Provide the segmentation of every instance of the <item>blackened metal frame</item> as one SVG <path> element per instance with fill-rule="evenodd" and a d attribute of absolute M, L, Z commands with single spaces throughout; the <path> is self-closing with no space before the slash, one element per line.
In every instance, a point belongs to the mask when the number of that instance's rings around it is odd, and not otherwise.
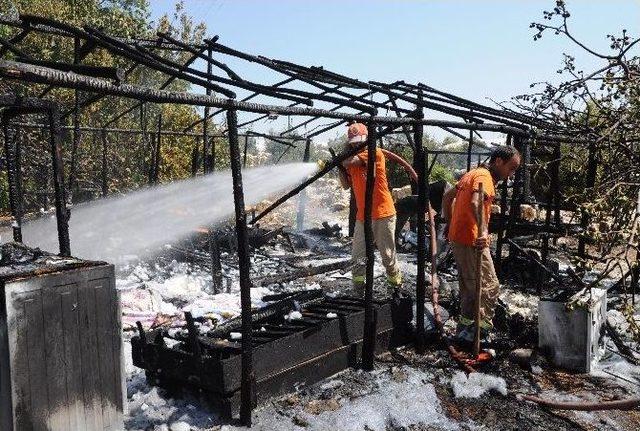
<path fill-rule="evenodd" d="M 424 211 L 428 197 L 428 183 L 424 165 L 430 153 L 422 146 L 423 126 L 437 127 L 464 139 L 459 130 L 469 130 L 469 159 L 475 135 L 480 131 L 506 133 L 526 155 L 525 170 L 529 167 L 530 140 L 536 138 L 555 145 L 559 151 L 559 142 L 586 144 L 590 140 L 571 136 L 582 131 L 568 131 L 525 115 L 489 107 L 435 89 L 422 83 L 412 84 L 399 81 L 390 84 L 373 81 L 365 82 L 318 67 L 309 67 L 241 52 L 221 44 L 216 36 L 199 44 L 186 44 L 160 32 L 155 41 L 117 38 L 91 27 L 79 28 L 47 18 L 24 15 L 17 21 L 0 20 L 0 24 L 16 27 L 19 32 L 8 40 L 0 40 L 0 79 L 48 85 L 43 97 L 53 88 L 67 88 L 75 91 L 74 106 L 61 115 L 59 105 L 46 101 L 5 97 L 3 106 L 17 105 L 29 112 L 45 112 L 49 115 L 60 250 L 62 254 L 70 254 L 68 223 L 60 143 L 61 119 L 73 114 L 74 148 L 80 143 L 80 109 L 109 96 L 136 99 L 134 104 L 98 128 L 103 138 L 102 193 L 107 194 L 106 134 L 110 125 L 139 106 L 143 115 L 139 133 L 146 135 L 144 105 L 150 102 L 191 105 L 205 108 L 204 117 L 179 133 L 186 137 L 195 126 L 202 123 L 202 133 L 193 133 L 201 141 L 205 173 L 216 169 L 210 162 L 214 134 L 209 134 L 208 121 L 218 114 L 227 113 L 226 136 L 229 142 L 240 269 L 242 317 L 242 394 L 241 420 L 248 426 L 251 422 L 253 379 L 251 350 L 249 257 L 239 141 L 239 128 L 274 115 L 288 115 L 311 117 L 272 138 L 294 143 L 297 138 L 289 134 L 319 118 L 331 118 L 339 121 L 301 137 L 306 143 L 305 160 L 311 138 L 349 121 L 359 121 L 367 124 L 369 129 L 366 197 L 365 201 L 366 289 L 365 341 L 362 366 L 372 370 L 375 347 L 375 317 L 372 306 L 373 280 L 373 247 L 371 211 L 377 137 L 400 129 L 414 149 L 414 164 L 417 168 L 419 205 Z M 74 39 L 74 57 L 72 63 L 53 62 L 47 59 L 34 59 L 24 55 L 17 45 L 34 31 Z M 286 77 L 269 86 L 247 81 L 221 61 L 213 58 L 214 53 L 261 65 Z M 125 72 L 87 67 L 80 63 L 93 49 L 101 49 L 131 63 Z M 423 329 L 425 285 L 424 262 L 426 257 L 424 224 L 420 223 L 418 246 L 418 322 L 419 335 Z M 159 89 L 146 88 L 124 82 L 139 66 L 168 75 Z M 528 194 L 530 182 L 525 172 L 517 180 L 511 196 L 512 209 L 505 235 L 508 241 L 517 207 Z M 15 163 L 19 163 L 12 138 L 8 140 L 7 162 L 11 164 L 12 212 L 21 216 L 15 196 L 20 194 Z M 157 183 L 161 136 L 169 135 L 159 120 L 149 178 Z M 165 91 L 173 80 L 180 80 L 205 88 L 205 94 Z M 330 170 L 330 166 L 281 198 L 253 222 Z M 190 55 L 182 64 L 158 55 L 157 50 L 170 50 Z M 249 102 L 259 96 L 292 102 L 287 106 Z M 237 111 L 258 114 L 257 118 L 238 124 Z M 433 111 L 456 119 L 425 119 L 424 110 Z M 557 222 L 559 222 L 559 193 L 556 186 L 553 193 Z M 286 86 L 295 83 L 315 87 L 317 93 Z M 206 60 L 206 72 L 193 67 L 196 59 Z M 22 62 L 1 59 L 8 53 L 21 56 Z M 236 101 L 236 90 L 251 91 L 250 95 Z M 313 107 L 314 102 L 330 103 L 332 108 L 320 109 Z M 199 152 L 195 146 L 193 175 L 198 168 Z M 396 116 L 376 116 L 379 110 L 391 111 Z M 423 350 L 420 335 L 417 339 L 417 350 Z M 503 192 L 505 214 L 507 193 L 505 185 Z M 214 74 L 214 68 L 225 73 L 225 77 Z M 80 101 L 80 92 L 92 94 Z M 216 97 L 214 92 L 228 98 Z"/>

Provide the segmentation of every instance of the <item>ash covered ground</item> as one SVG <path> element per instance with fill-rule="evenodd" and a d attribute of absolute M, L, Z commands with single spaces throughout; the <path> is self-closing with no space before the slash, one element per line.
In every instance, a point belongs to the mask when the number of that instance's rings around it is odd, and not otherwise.
<path fill-rule="evenodd" d="M 553 411 L 519 399 L 521 394 L 533 394 L 558 401 L 604 401 L 640 396 L 640 367 L 618 354 L 614 342 L 605 336 L 598 364 L 590 374 L 574 374 L 555 369 L 535 350 L 537 339 L 537 297 L 535 289 L 526 288 L 515 278 L 504 281 L 496 318 L 497 336 L 492 346 L 496 351 L 496 358 L 478 373 L 467 376 L 458 369 L 435 336 L 424 355 L 417 355 L 411 345 L 379 355 L 373 373 L 349 369 L 315 385 L 301 387 L 295 392 L 272 400 L 254 411 L 254 428 L 268 430 L 437 430 L 460 429 L 638 429 L 640 424 L 639 410 L 591 412 Z M 132 366 L 130 338 L 135 334 L 135 322 L 140 320 L 145 328 L 161 326 L 178 330 L 184 326 L 183 313 L 189 310 L 198 320 L 199 329 L 205 332 L 238 315 L 240 311 L 238 271 L 232 248 L 222 252 L 224 293 L 214 294 L 203 241 L 196 236 L 178 244 L 168 245 L 153 258 L 140 260 L 133 257 L 129 263 L 120 267 L 117 284 L 122 299 L 128 407 L 125 425 L 129 430 L 234 430 L 242 427 L 224 421 L 203 397 L 191 392 L 175 395 L 147 383 L 144 371 Z M 266 244 L 252 251 L 252 279 L 349 258 L 350 241 L 327 228 L 338 224 L 346 234 L 347 197 L 330 178 L 309 191 L 308 231 L 300 232 L 286 229 Z M 262 297 L 267 294 L 321 288 L 329 295 L 350 290 L 350 272 L 338 271 L 252 289 L 252 306 L 263 307 Z M 457 286 L 455 269 L 442 273 L 441 302 L 455 317 L 457 305 Z M 294 224 L 296 203 L 294 199 L 262 223 L 266 230 Z M 416 267 L 415 253 L 400 253 L 401 265 L 405 279 L 403 294 L 414 296 Z M 637 350 L 639 346 L 630 338 L 629 321 L 615 308 L 616 299 L 612 297 L 609 318 L 629 346 Z M 378 296 L 388 295 L 381 264 L 377 261 L 375 289 Z M 453 318 L 444 325 L 451 333 L 456 324 Z"/>

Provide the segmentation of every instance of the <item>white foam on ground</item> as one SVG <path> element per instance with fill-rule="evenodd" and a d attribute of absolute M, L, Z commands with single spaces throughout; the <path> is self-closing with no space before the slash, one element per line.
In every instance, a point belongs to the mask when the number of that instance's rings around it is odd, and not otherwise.
<path fill-rule="evenodd" d="M 303 430 L 322 431 L 329 430 L 352 431 L 370 430 L 375 431 L 384 431 L 388 429 L 402 429 L 418 424 L 443 430 L 458 429 L 458 425 L 446 417 L 433 385 L 427 382 L 432 378 L 428 374 L 403 366 L 403 371 L 407 376 L 406 381 L 400 382 L 395 381 L 387 374 L 377 376 L 379 391 L 351 400 L 338 400 L 341 406 L 338 410 L 325 412 L 315 415 L 302 411 L 297 414 L 307 422 L 309 426 L 302 428 L 293 424 L 290 418 L 274 415 L 272 410 L 264 409 L 256 411 L 253 430 Z M 224 426 L 221 430 L 234 430 L 239 428 Z"/>
<path fill-rule="evenodd" d="M 463 371 L 457 371 L 454 375 L 451 382 L 453 391 L 456 398 L 478 398 L 487 392 L 493 390 L 505 396 L 507 395 L 507 387 L 505 379 L 482 373 L 472 373 L 467 376 Z"/>

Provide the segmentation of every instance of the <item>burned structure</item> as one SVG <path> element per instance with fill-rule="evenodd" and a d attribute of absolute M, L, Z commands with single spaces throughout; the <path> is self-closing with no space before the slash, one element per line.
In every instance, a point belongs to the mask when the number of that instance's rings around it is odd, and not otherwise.
<path fill-rule="evenodd" d="M 146 175 L 150 184 L 158 183 L 163 141 L 168 136 L 188 137 L 192 143 L 191 172 L 193 176 L 215 172 L 215 152 L 229 151 L 235 208 L 235 232 L 240 275 L 242 318 L 216 337 L 200 335 L 188 315 L 186 336 L 177 338 L 178 348 L 167 347 L 162 331 L 148 332 L 141 326 L 134 344 L 134 363 L 147 369 L 151 377 L 169 384 L 192 376 L 196 387 L 212 390 L 231 412 L 233 399 L 239 400 L 240 420 L 249 425 L 256 396 L 265 392 L 264 385 L 287 385 L 286 369 L 295 369 L 299 376 L 313 372 L 313 362 L 327 354 L 346 367 L 358 361 L 364 369 L 371 370 L 378 347 L 407 341 L 388 335 L 405 327 L 411 319 L 411 307 L 402 301 L 376 302 L 373 296 L 373 242 L 371 228 L 372 184 L 367 183 L 365 217 L 367 269 L 365 299 L 311 297 L 300 311 L 305 318 L 296 327 L 267 314 L 251 313 L 248 226 L 241 169 L 247 158 L 247 136 L 260 136 L 282 145 L 284 150 L 304 144 L 304 161 L 308 161 L 313 138 L 356 119 L 369 127 L 368 141 L 364 145 L 371 156 L 386 136 L 401 135 L 412 148 L 419 214 L 425 214 L 428 206 L 428 179 L 435 162 L 447 151 L 430 151 L 422 144 L 426 128 L 438 128 L 468 143 L 467 169 L 483 158 L 474 146 L 481 132 L 499 133 L 523 154 L 523 166 L 513 182 L 502 184 L 498 213 L 492 220 L 492 229 L 498 236 L 495 259 L 502 271 L 518 255 L 538 269 L 540 290 L 545 279 L 565 283 L 549 265 L 548 254 L 555 237 L 583 231 L 589 223 L 587 214 L 577 223 L 567 223 L 561 216 L 560 172 L 561 144 L 589 146 L 589 136 L 573 136 L 572 131 L 520 114 L 472 102 L 421 83 L 362 81 L 315 66 L 309 67 L 239 51 L 221 43 L 217 36 L 198 44 L 186 44 L 162 32 L 153 40 L 131 40 L 112 36 L 90 26 L 80 28 L 43 17 L 23 15 L 0 23 L 15 29 L 11 39 L 0 39 L 0 78 L 5 82 L 47 86 L 37 97 L 8 94 L 1 96 L 4 156 L 9 182 L 14 241 L 21 242 L 22 205 L 21 166 L 29 161 L 21 159 L 18 131 L 45 128 L 50 132 L 50 146 L 61 256 L 74 255 L 68 232 L 68 188 L 77 189 L 75 182 L 78 148 L 84 132 L 99 138 L 101 148 L 95 185 L 102 197 L 109 193 L 109 135 L 141 135 L 141 150 L 147 152 L 149 163 L 137 174 Z M 436 249 L 428 245 L 427 225 L 417 223 L 416 350 L 425 351 L 424 308 L 429 283 L 437 299 Z M 174 104 L 204 107 L 203 118 L 182 130 L 172 130 L 160 115 L 155 132 L 148 129 L 145 104 Z M 19 48 L 22 41 L 38 33 L 73 40 L 74 53 L 67 63 L 32 57 Z M 80 124 L 80 112 L 107 96 L 132 100 L 131 106 L 103 124 Z M 276 370 L 268 367 L 270 351 L 280 345 L 305 347 L 302 335 L 316 332 L 323 345 Z M 225 64 L 226 59 L 261 67 L 282 78 L 270 84 L 251 82 Z M 284 195 L 248 222 L 255 222 L 331 170 L 351 153 L 343 151 L 307 181 Z M 286 115 L 302 119 L 277 135 L 242 130 L 263 119 Z M 549 182 L 545 197 L 532 191 L 532 159 L 546 159 Z M 128 76 L 138 68 L 166 75 L 165 84 L 156 89 L 128 82 Z M 93 51 L 105 51 L 118 60 L 121 68 L 84 65 L 82 60 Z M 520 207 L 535 203 L 546 210 L 544 222 L 521 219 Z M 58 103 L 46 96 L 56 87 L 75 90 L 73 106 Z M 121 117 L 139 112 L 141 128 L 134 130 L 112 127 Z M 169 91 L 165 88 L 178 79 L 203 89 L 205 93 Z M 532 235 L 540 239 L 538 255 L 524 249 L 518 238 Z M 188 60 L 181 65 L 162 56 L 165 50 L 188 53 Z M 209 120 L 226 115 L 224 134 L 209 130 Z M 45 112 L 48 125 L 26 121 L 29 114 Z M 595 181 L 596 157 L 587 166 L 587 182 Z M 61 131 L 72 132 L 63 157 Z M 575 252 L 587 258 L 582 237 Z M 211 245 L 212 268 L 216 268 L 216 245 Z M 300 205 L 297 223 L 302 224 L 305 207 Z M 331 121 L 304 133 L 322 119 Z M 239 138 L 245 137 L 244 155 Z M 370 160 L 369 179 L 375 164 Z M 337 369 L 328 367 L 323 375 Z"/>

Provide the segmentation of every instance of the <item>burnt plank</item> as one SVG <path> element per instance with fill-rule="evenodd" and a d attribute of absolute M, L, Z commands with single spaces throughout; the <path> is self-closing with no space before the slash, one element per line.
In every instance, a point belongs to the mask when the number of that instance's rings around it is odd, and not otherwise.
<path fill-rule="evenodd" d="M 100 386 L 98 342 L 96 334 L 97 330 L 96 314 L 97 310 L 95 300 L 94 286 L 84 285 L 79 290 L 79 296 L 81 307 L 81 313 L 80 336 L 79 343 L 81 344 L 83 387 L 84 391 L 85 419 L 87 430 L 103 430 L 101 390 Z"/>
<path fill-rule="evenodd" d="M 66 385 L 68 400 L 70 404 L 69 409 L 70 429 L 86 429 L 83 402 L 82 371 L 81 373 L 82 366 L 79 339 L 79 320 L 78 291 L 77 284 L 65 286 L 69 289 L 60 293 L 61 309 L 61 317 L 63 333 L 62 337 L 64 348 L 65 365 L 64 366 L 67 378 Z"/>
<path fill-rule="evenodd" d="M 356 313 L 340 316 L 309 328 L 305 331 L 300 331 L 265 344 L 258 346 L 254 349 L 254 368 L 257 379 L 273 373 L 345 345 L 357 342 L 362 339 L 362 332 L 364 325 L 364 310 Z M 239 356 L 233 356 L 221 362 L 223 371 L 221 389 L 228 393 L 236 390 L 239 386 Z M 393 328 L 391 304 L 387 304 L 377 309 L 378 321 L 378 331 L 384 331 Z"/>
<path fill-rule="evenodd" d="M 110 307 L 111 303 L 109 290 L 109 279 L 102 279 L 89 280 L 89 286 L 93 287 L 93 292 L 95 296 L 96 312 L 96 332 L 98 357 L 97 370 L 99 374 L 100 387 L 102 390 L 100 394 L 102 407 L 103 428 L 115 421 L 116 393 L 113 376 L 113 355 L 112 322 L 110 316 Z"/>
<path fill-rule="evenodd" d="M 13 359 L 13 366 L 11 388 L 13 403 L 13 416 L 16 427 L 21 430 L 29 431 L 33 429 L 31 417 L 31 398 L 29 392 L 29 351 L 26 347 L 26 342 L 28 335 L 25 302 L 25 294 L 10 294 L 7 292 L 8 297 L 11 301 L 11 310 L 8 318 L 9 334 L 13 334 L 13 339 L 9 339 L 9 345 L 10 355 Z"/>
<path fill-rule="evenodd" d="M 43 319 L 47 321 L 44 327 L 44 335 L 48 397 L 48 404 L 51 412 L 47 423 L 53 430 L 64 430 L 71 429 L 69 414 L 69 401 L 67 391 L 67 370 L 65 366 L 65 344 L 63 328 L 62 307 L 61 295 L 70 289 L 65 285 L 42 289 Z"/>
<path fill-rule="evenodd" d="M 42 296 L 40 291 L 34 291 L 29 293 L 24 302 L 25 312 L 25 317 L 27 325 L 27 337 L 28 355 L 27 359 L 29 376 L 29 390 L 31 401 L 31 412 L 32 426 L 34 431 L 47 431 L 47 421 L 49 414 L 46 360 L 44 333 L 44 320 L 42 302 Z"/>
<path fill-rule="evenodd" d="M 121 330 L 122 326 L 121 321 L 122 312 L 121 307 L 121 303 L 118 290 L 116 289 L 114 271 L 113 267 L 110 267 L 107 281 L 110 285 L 108 290 L 110 297 L 111 304 L 109 308 L 110 312 L 110 335 L 113 343 L 112 354 L 112 376 L 114 381 L 115 411 L 115 416 L 114 420 L 111 424 L 113 431 L 117 431 L 117 427 L 121 427 L 123 422 L 124 405 L 124 401 L 126 397 L 126 386 L 123 371 L 124 366 L 122 352 L 122 348 L 123 344 Z"/>

